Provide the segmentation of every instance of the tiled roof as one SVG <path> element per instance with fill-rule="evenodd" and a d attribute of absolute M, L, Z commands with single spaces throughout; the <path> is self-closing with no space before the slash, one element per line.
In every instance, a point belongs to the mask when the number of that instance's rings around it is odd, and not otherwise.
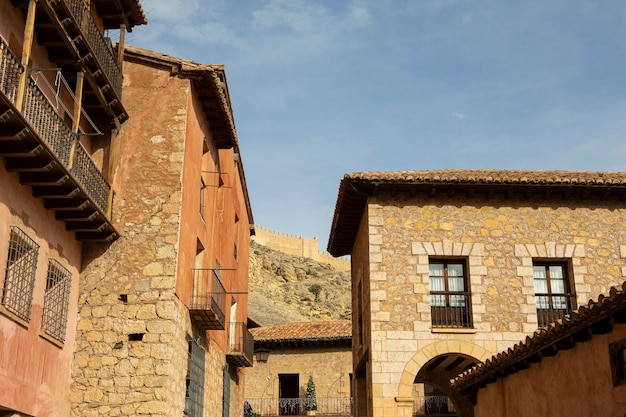
<path fill-rule="evenodd" d="M 608 296 L 600 295 L 597 301 L 590 300 L 588 305 L 581 307 L 564 318 L 544 328 L 538 330 L 532 335 L 505 351 L 493 356 L 484 363 L 479 364 L 460 375 L 452 382 L 452 387 L 469 396 L 474 395 L 478 389 L 495 380 L 529 367 L 533 363 L 540 362 L 542 357 L 556 355 L 558 351 L 573 348 L 575 343 L 587 341 L 595 334 L 605 334 L 611 331 L 613 321 L 619 323 L 626 323 L 626 281 L 620 286 L 611 288 Z"/>
<path fill-rule="evenodd" d="M 626 185 L 626 172 L 601 172 L 554 170 L 520 170 L 464 169 L 458 170 L 450 169 L 443 170 L 407 171 L 383 172 L 358 172 L 346 174 L 343 178 L 354 181 L 394 183 L 420 183 L 507 184 L 543 184 L 560 185 L 564 184 L 571 185 L 575 184 L 594 185 Z"/>
<path fill-rule="evenodd" d="M 324 321 L 322 322 L 302 322 L 271 326 L 267 326 L 250 329 L 256 344 L 263 345 L 323 344 L 338 343 L 349 343 L 351 339 L 352 326 L 350 321 Z"/>
<path fill-rule="evenodd" d="M 422 201 L 437 193 L 446 193 L 450 195 L 484 196 L 485 200 L 496 193 L 508 197 L 521 196 L 526 200 L 540 194 L 542 201 L 546 198 L 571 198 L 579 195 L 588 198 L 604 199 L 612 195 L 622 198 L 626 195 L 626 172 L 604 172 L 549 170 L 542 171 L 532 170 L 495 170 L 475 169 L 457 170 L 448 169 L 442 170 L 382 172 L 358 172 L 346 174 L 340 184 L 327 250 L 334 256 L 350 255 L 368 197 L 372 196 L 381 191 L 397 192 L 406 191 L 414 195 L 420 194 Z"/>

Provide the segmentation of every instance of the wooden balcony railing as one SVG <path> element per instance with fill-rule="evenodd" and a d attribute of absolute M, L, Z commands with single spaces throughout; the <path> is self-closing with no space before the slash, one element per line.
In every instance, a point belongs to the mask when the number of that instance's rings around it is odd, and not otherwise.
<path fill-rule="evenodd" d="M 102 71 L 119 97 L 121 97 L 123 77 L 121 68 L 117 60 L 110 41 L 102 35 L 85 4 L 84 0 L 52 0 L 52 4 L 58 4 L 64 6 L 70 13 L 73 17 L 74 23 L 82 35 L 83 40 L 85 40 L 86 46 L 96 59 Z M 80 40 L 75 41 L 80 43 Z"/>
<path fill-rule="evenodd" d="M 31 77 L 27 77 L 23 106 L 21 110 L 15 107 L 20 74 L 24 71 L 17 59 L 9 50 L 8 45 L 0 39 L 0 155 L 6 159 L 6 166 L 8 170 L 20 173 L 21 184 L 32 186 L 33 196 L 44 199 L 46 208 L 56 211 L 57 219 L 66 221 L 66 229 L 77 232 L 78 240 L 92 240 L 107 241 L 119 236 L 109 220 L 111 188 L 95 163 L 64 121 L 55 110 L 37 84 Z"/>
<path fill-rule="evenodd" d="M 244 404 L 244 411 L 248 410 L 248 415 L 252 416 L 256 415 L 260 417 L 287 415 L 306 415 L 305 408 L 306 398 L 246 398 Z M 316 397 L 317 407 L 316 416 L 348 417 L 352 415 L 353 397 Z"/>
<path fill-rule="evenodd" d="M 544 327 L 568 314 L 577 308 L 576 296 L 574 293 L 556 294 L 546 294 L 536 293 L 535 298 L 537 309 L 538 327 Z"/>
<path fill-rule="evenodd" d="M 208 269 L 192 268 L 193 286 L 189 304 L 190 316 L 200 330 L 221 330 L 225 329 L 225 290 L 220 280 L 216 269 Z"/>
<path fill-rule="evenodd" d="M 230 323 L 229 343 L 226 355 L 227 355 L 227 360 L 238 367 L 249 367 L 253 365 L 254 345 L 254 340 L 252 335 L 247 328 L 246 324 L 241 322 L 236 322 L 234 323 Z"/>

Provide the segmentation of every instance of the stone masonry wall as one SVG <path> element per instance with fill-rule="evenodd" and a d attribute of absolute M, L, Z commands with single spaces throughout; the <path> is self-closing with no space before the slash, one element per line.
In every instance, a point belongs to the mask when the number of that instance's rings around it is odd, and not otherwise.
<path fill-rule="evenodd" d="M 71 392 L 72 416 L 181 416 L 184 408 L 187 349 L 186 335 L 190 332 L 188 314 L 175 293 L 181 202 L 181 174 L 183 159 L 188 81 L 170 77 L 169 72 L 126 62 L 124 66 L 125 78 L 124 97 L 131 117 L 115 140 L 113 152 L 115 171 L 113 187 L 116 191 L 112 220 L 122 236 L 110 245 L 86 245 L 80 285 L 79 316 Z"/>
<path fill-rule="evenodd" d="M 263 400 L 263 413 L 276 412 L 279 394 L 278 374 L 298 374 L 300 398 L 304 398 L 308 376 L 313 375 L 319 402 L 326 401 L 330 405 L 335 405 L 340 401 L 336 398 L 350 398 L 350 375 L 352 371 L 352 356 L 350 346 L 331 346 L 322 346 L 276 347 L 271 348 L 268 363 L 255 362 L 254 367 L 247 369 L 246 375 L 245 396 L 255 411 L 260 412 L 261 400 Z M 332 400 L 323 400 L 328 397 Z"/>
<path fill-rule="evenodd" d="M 369 236 L 372 330 L 371 354 L 373 371 L 374 409 L 378 409 L 379 415 L 410 415 L 410 409 L 398 408 L 398 401 L 411 396 L 411 387 L 416 374 L 429 359 L 442 353 L 455 352 L 480 360 L 505 349 L 534 331 L 537 327 L 532 268 L 533 259 L 555 259 L 569 261 L 579 305 L 623 280 L 626 211 L 618 202 L 606 201 L 597 204 L 592 201 L 562 200 L 533 202 L 495 197 L 491 200 L 434 196 L 415 205 L 416 198 L 401 193 L 393 197 L 393 204 L 389 204 L 388 195 L 380 195 L 369 203 Z M 474 329 L 433 329 L 431 325 L 428 266 L 429 257 L 460 257 L 467 260 L 471 292 Z"/>

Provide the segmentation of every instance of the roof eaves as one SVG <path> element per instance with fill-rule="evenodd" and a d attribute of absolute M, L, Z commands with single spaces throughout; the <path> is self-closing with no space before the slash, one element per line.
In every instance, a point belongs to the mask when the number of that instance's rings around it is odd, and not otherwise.
<path fill-rule="evenodd" d="M 545 354 L 554 355 L 560 350 L 572 348 L 577 341 L 585 341 L 591 338 L 593 334 L 607 332 L 605 321 L 615 315 L 620 315 L 620 320 L 626 319 L 626 280 L 621 287 L 612 287 L 609 296 L 600 295 L 597 302 L 590 300 L 587 306 L 582 306 L 569 316 L 551 324 L 547 328 L 539 329 L 532 335 L 505 351 L 493 356 L 484 363 L 479 364 L 456 377 L 451 385 L 465 395 L 472 395 L 481 387 L 499 378 L 527 367 L 532 363 L 540 361 Z"/>

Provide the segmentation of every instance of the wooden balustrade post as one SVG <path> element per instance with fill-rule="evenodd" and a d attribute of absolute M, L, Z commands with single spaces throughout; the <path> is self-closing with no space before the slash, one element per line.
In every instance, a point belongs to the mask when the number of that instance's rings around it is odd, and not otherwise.
<path fill-rule="evenodd" d="M 34 36 L 34 31 L 36 8 L 37 0 L 29 0 L 26 23 L 24 31 L 24 38 L 21 63 L 24 69 L 20 76 L 16 100 L 15 104 L 18 110 L 22 111 L 27 84 L 28 71 L 27 71 L 32 49 L 32 45 Z"/>

